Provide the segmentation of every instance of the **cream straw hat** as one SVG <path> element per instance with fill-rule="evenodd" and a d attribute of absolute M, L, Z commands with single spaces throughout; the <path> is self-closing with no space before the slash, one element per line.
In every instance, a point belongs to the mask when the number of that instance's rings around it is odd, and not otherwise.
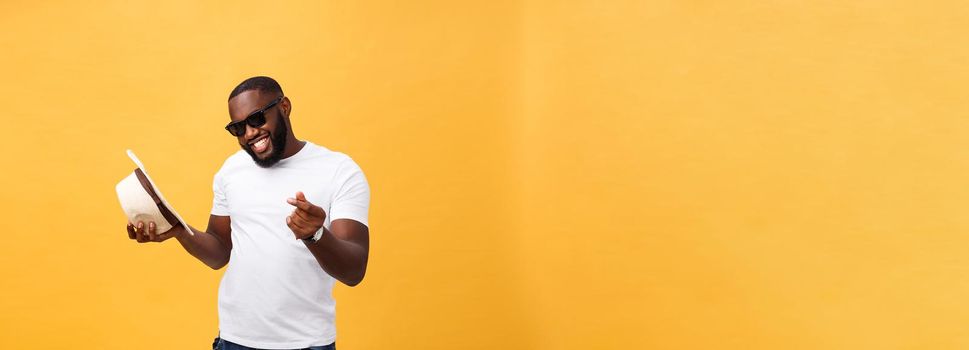
<path fill-rule="evenodd" d="M 195 235 L 187 224 L 174 210 L 148 175 L 147 171 L 142 163 L 131 150 L 127 150 L 127 154 L 137 166 L 135 170 L 116 185 L 116 191 L 122 207 L 130 223 L 136 224 L 140 221 L 146 225 L 154 221 L 157 233 L 164 233 L 180 223 L 190 234 Z"/>

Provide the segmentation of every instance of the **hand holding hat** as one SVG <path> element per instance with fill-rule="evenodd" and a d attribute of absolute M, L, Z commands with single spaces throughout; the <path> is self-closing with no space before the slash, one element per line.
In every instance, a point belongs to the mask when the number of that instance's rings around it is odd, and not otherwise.
<path fill-rule="evenodd" d="M 181 231 L 179 225 L 163 233 L 157 233 L 155 222 L 149 222 L 146 224 L 140 221 L 136 224 L 128 223 L 126 228 L 127 230 L 129 239 L 135 240 L 139 243 L 152 242 L 161 242 L 178 235 Z"/>
<path fill-rule="evenodd" d="M 128 149 L 127 154 L 135 163 L 138 167 L 129 175 L 116 185 L 116 190 L 122 207 L 129 221 L 127 227 L 129 238 L 142 242 L 153 241 L 160 242 L 172 237 L 182 230 L 174 229 L 180 226 L 185 229 L 189 227 L 181 217 L 174 211 L 148 175 L 143 165 L 133 152 Z M 194 234 L 191 230 L 187 230 L 190 234 Z"/>

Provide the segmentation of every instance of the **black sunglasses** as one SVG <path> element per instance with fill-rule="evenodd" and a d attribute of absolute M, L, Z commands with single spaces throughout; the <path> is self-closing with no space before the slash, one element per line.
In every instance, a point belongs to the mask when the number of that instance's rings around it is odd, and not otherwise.
<path fill-rule="evenodd" d="M 225 129 L 231 134 L 236 137 L 244 135 L 246 130 L 246 125 L 250 126 L 254 128 L 264 125 L 266 122 L 265 112 L 279 103 L 284 97 L 280 96 L 261 109 L 253 112 L 243 120 L 232 122 L 225 126 Z"/>

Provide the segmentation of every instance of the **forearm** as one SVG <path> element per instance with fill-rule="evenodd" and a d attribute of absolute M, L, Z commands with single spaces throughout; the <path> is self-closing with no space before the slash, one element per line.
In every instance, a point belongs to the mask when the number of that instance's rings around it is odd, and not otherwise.
<path fill-rule="evenodd" d="M 214 234 L 199 230 L 189 227 L 195 235 L 190 234 L 180 226 L 176 229 L 184 230 L 175 237 L 186 251 L 212 269 L 219 269 L 228 263 L 230 255 L 230 249 L 227 244 Z"/>
<path fill-rule="evenodd" d="M 368 257 L 368 248 L 357 243 L 337 238 L 331 232 L 327 231 L 319 241 L 315 243 L 306 243 L 306 245 L 321 266 L 328 274 L 347 285 L 352 287 L 360 283 L 365 275 Z"/>

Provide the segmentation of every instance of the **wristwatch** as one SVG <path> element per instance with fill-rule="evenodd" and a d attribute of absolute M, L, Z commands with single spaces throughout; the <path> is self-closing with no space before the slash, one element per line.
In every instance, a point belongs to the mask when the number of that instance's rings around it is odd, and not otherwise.
<path fill-rule="evenodd" d="M 321 227 L 315 234 L 309 237 L 301 239 L 305 242 L 311 244 L 318 242 L 322 237 L 324 233 L 325 229 L 325 227 Z"/>

